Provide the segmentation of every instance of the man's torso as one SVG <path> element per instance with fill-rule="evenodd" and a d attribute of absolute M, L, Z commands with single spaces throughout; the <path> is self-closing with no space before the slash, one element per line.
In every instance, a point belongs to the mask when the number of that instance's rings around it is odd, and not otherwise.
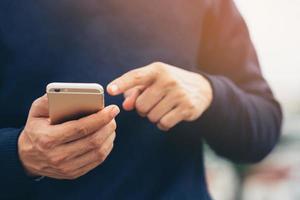
<path fill-rule="evenodd" d="M 123 1 L 71 0 L 53 1 L 48 0 L 28 1 L 2 0 L 0 4 L 0 100 L 0 127 L 20 127 L 24 125 L 31 102 L 38 97 L 44 94 L 47 83 L 56 81 L 65 82 L 95 82 L 105 85 L 114 78 L 134 68 L 143 66 L 155 61 L 161 61 L 193 71 L 198 67 L 197 59 L 201 40 L 201 31 L 204 8 L 202 1 L 169 0 L 165 1 Z M 206 198 L 206 189 L 203 170 L 201 138 L 194 139 L 196 132 L 187 130 L 180 126 L 176 128 L 169 134 L 162 133 L 146 119 L 141 118 L 134 112 L 123 112 L 117 120 L 118 124 L 117 137 L 114 150 L 105 163 L 85 176 L 73 181 L 62 181 L 47 179 L 35 184 L 32 198 L 41 199 L 81 199 L 83 194 L 87 199 L 118 199 L 122 198 L 151 199 L 163 198 L 174 199 Z M 121 105 L 122 97 L 110 97 L 106 94 L 106 102 Z"/>

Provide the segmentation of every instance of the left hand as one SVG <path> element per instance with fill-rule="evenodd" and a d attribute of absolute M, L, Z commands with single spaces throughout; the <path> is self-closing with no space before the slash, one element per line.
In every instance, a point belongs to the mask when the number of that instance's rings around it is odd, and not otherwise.
<path fill-rule="evenodd" d="M 211 103 L 213 97 L 212 92 L 212 88 L 208 80 L 204 76 L 162 63 L 158 62 L 130 71 L 113 81 L 107 86 L 107 90 L 110 95 L 118 95 L 123 93 L 125 98 L 123 104 L 124 110 L 131 110 L 135 108 L 141 116 L 147 116 L 150 121 L 157 124 L 159 129 L 166 131 L 173 127 L 181 121 L 193 121 L 199 118 L 205 110 L 207 110 Z"/>

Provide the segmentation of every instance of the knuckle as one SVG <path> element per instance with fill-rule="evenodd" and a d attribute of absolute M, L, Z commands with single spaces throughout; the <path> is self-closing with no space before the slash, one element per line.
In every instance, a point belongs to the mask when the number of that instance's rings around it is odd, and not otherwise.
<path fill-rule="evenodd" d="M 190 109 L 188 110 L 193 109 L 194 109 L 195 105 L 194 107 L 194 104 L 189 96 L 185 92 L 181 92 L 180 97 L 181 95 L 180 100 L 181 98 L 182 107 L 183 105 L 185 109 Z"/>
<path fill-rule="evenodd" d="M 78 178 L 77 173 L 75 170 L 71 170 L 67 168 L 65 168 L 65 175 L 69 177 L 67 178 L 74 179 Z"/>
<path fill-rule="evenodd" d="M 180 90 L 178 92 L 174 93 L 174 98 L 178 100 L 180 100 L 180 102 L 183 102 L 182 98 L 183 100 L 185 97 L 185 92 L 184 92 Z"/>
<path fill-rule="evenodd" d="M 147 111 L 147 108 L 143 102 L 139 97 L 136 102 L 136 105 L 135 106 L 137 110 L 140 114 L 144 114 L 143 115 L 147 113 L 148 109 Z"/>
<path fill-rule="evenodd" d="M 36 171 L 41 172 L 45 170 L 47 168 L 43 165 L 35 165 L 34 168 Z"/>
<path fill-rule="evenodd" d="M 178 81 L 173 78 L 169 78 L 168 81 L 165 82 L 165 87 L 168 88 L 178 88 L 179 87 L 179 83 L 177 82 Z"/>
<path fill-rule="evenodd" d="M 164 74 L 165 74 L 166 70 L 167 72 L 166 68 L 166 64 L 165 64 L 161 62 L 155 62 L 150 65 L 152 68 L 151 73 L 153 73 L 152 75 L 155 77 L 159 77 L 159 75 Z"/>
<path fill-rule="evenodd" d="M 165 66 L 165 64 L 164 63 L 159 61 L 156 61 L 152 63 L 151 66 L 152 66 L 156 69 L 159 70 L 163 70 Z"/>
<path fill-rule="evenodd" d="M 133 81 L 137 83 L 141 82 L 141 81 L 144 77 L 144 72 L 139 70 L 136 70 L 134 73 L 133 77 Z"/>
<path fill-rule="evenodd" d="M 19 148 L 19 154 L 22 155 L 29 155 L 36 150 L 35 149 L 32 145 L 20 145 Z"/>
<path fill-rule="evenodd" d="M 148 117 L 149 121 L 153 123 L 157 123 L 158 121 L 158 117 L 153 114 L 149 114 Z"/>
<path fill-rule="evenodd" d="M 50 156 L 49 161 L 52 166 L 60 166 L 62 162 L 63 162 L 65 158 L 62 156 L 53 156 L 55 157 L 51 157 Z"/>
<path fill-rule="evenodd" d="M 194 113 L 196 108 L 195 105 L 191 104 L 189 105 L 187 105 L 185 109 L 183 109 L 182 113 L 181 111 L 182 117 L 183 119 L 189 121 L 193 120 L 194 118 Z"/>
<path fill-rule="evenodd" d="M 106 155 L 102 147 L 97 153 L 98 155 L 98 157 L 100 161 L 104 161 L 104 159 Z"/>
<path fill-rule="evenodd" d="M 87 127 L 81 124 L 77 124 L 79 125 L 74 126 L 74 132 L 78 134 L 79 135 L 87 135 L 88 134 L 88 130 Z"/>
<path fill-rule="evenodd" d="M 109 149 L 106 145 L 106 147 L 104 147 L 102 151 L 103 153 L 103 157 L 106 157 L 109 153 Z"/>
<path fill-rule="evenodd" d="M 40 136 L 37 140 L 37 145 L 38 149 L 42 151 L 50 149 L 52 147 L 53 143 L 52 139 L 48 136 L 46 135 L 42 135 L 44 136 Z"/>
<path fill-rule="evenodd" d="M 190 113 L 188 109 L 183 109 L 185 110 L 182 110 L 181 114 L 183 119 L 188 119 L 190 117 Z"/>
<path fill-rule="evenodd" d="M 62 167 L 59 167 L 58 169 L 60 172 L 61 173 L 67 176 L 69 176 L 73 173 L 72 172 L 69 167 L 64 167 L 66 166 Z"/>
<path fill-rule="evenodd" d="M 105 154 L 106 156 L 109 155 L 110 151 L 111 152 L 113 146 L 113 142 L 111 142 L 109 146 L 108 144 L 104 149 Z"/>
<path fill-rule="evenodd" d="M 163 118 L 160 122 L 160 123 L 164 128 L 169 129 L 170 128 L 170 124 L 168 120 L 164 119 Z"/>
<path fill-rule="evenodd" d="M 167 65 L 165 63 L 158 61 L 154 62 L 153 62 L 151 66 L 153 67 L 154 71 L 158 74 L 163 74 L 167 72 Z"/>
<path fill-rule="evenodd" d="M 100 146 L 100 142 L 101 140 L 95 137 L 93 137 L 92 139 L 91 137 L 90 143 L 91 147 L 92 147 L 96 148 Z"/>
<path fill-rule="evenodd" d="M 138 97 L 135 103 L 135 105 L 137 109 L 141 109 L 142 105 L 143 105 L 141 99 L 139 98 Z"/>
<path fill-rule="evenodd" d="M 191 101 L 187 100 L 187 103 L 186 108 L 188 111 L 192 111 L 196 109 L 198 107 L 195 105 L 196 104 Z"/>
<path fill-rule="evenodd" d="M 106 147 L 102 147 L 99 151 L 98 153 L 99 157 L 99 161 L 102 162 L 104 161 L 109 153 L 109 149 Z"/>
<path fill-rule="evenodd" d="M 141 117 L 145 117 L 147 115 L 147 111 L 143 108 L 144 109 L 137 109 L 138 113 Z"/>
<path fill-rule="evenodd" d="M 188 111 L 191 112 L 196 109 L 196 105 L 192 104 L 194 103 L 189 103 L 187 107 Z"/>

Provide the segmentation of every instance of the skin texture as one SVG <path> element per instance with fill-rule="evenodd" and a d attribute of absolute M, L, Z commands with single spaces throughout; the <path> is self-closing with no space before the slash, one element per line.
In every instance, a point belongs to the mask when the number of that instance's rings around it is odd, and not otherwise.
<path fill-rule="evenodd" d="M 113 147 L 113 143 L 116 136 L 116 123 L 114 119 L 119 114 L 119 108 L 116 106 L 109 106 L 95 114 L 77 120 L 71 121 L 58 125 L 50 125 L 48 106 L 48 100 L 46 95 L 34 101 L 30 110 L 25 128 L 19 137 L 18 146 L 20 159 L 25 169 L 29 175 L 36 176 L 45 176 L 57 179 L 75 179 L 87 173 L 102 163 L 107 158 Z M 182 121 L 193 121 L 199 118 L 206 109 L 210 106 L 212 99 L 212 89 L 207 79 L 201 75 L 162 63 L 158 62 L 130 71 L 113 81 L 107 86 L 107 90 L 110 95 L 116 95 L 123 94 L 125 98 L 123 104 L 123 108 L 128 111 L 135 109 L 141 116 L 146 117 L 152 122 L 157 124 L 158 128 L 164 131 L 167 131 Z"/>
<path fill-rule="evenodd" d="M 123 104 L 123 108 L 128 111 L 131 110 L 136 109 L 141 116 L 146 117 L 152 122 L 157 124 L 158 128 L 164 131 L 167 131 L 182 121 L 193 121 L 199 118 L 203 112 L 207 110 L 213 99 L 212 88 L 208 80 L 202 75 L 184 70 L 161 62 L 156 62 L 149 65 L 130 71 L 113 81 L 107 86 L 107 90 L 110 95 L 116 95 L 123 94 L 125 98 Z"/>
<path fill-rule="evenodd" d="M 18 148 L 20 160 L 28 174 L 34 176 L 45 176 L 57 179 L 75 179 L 85 174 L 99 165 L 105 160 L 113 148 L 113 143 L 116 136 L 116 123 L 114 119 L 119 114 L 119 108 L 116 106 L 109 106 L 95 114 L 77 120 L 71 121 L 58 125 L 50 125 L 48 110 L 48 100 L 46 95 L 36 100 L 33 104 L 29 113 L 26 125 L 18 140 Z"/>

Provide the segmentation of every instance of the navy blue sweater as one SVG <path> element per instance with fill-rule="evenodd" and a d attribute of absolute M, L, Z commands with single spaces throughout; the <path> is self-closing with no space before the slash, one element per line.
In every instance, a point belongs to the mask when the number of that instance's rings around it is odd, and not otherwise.
<path fill-rule="evenodd" d="M 209 199 L 205 181 L 202 150 L 202 144 L 205 140 L 218 154 L 237 162 L 255 162 L 260 160 L 270 152 L 279 137 L 281 119 L 281 111 L 260 71 L 258 61 L 245 24 L 231 0 L 180 0 L 138 0 L 128 1 L 106 0 L 28 0 L 24 1 L 10 0 L 0 0 L 0 7 L 0 199 L 116 199 Z M 188 123 L 181 123 L 166 134 L 161 132 L 146 119 L 141 118 L 134 112 L 122 111 L 117 120 L 118 126 L 115 148 L 106 161 L 88 174 L 76 180 L 70 181 L 47 178 L 39 182 L 35 182 L 25 174 L 18 157 L 17 139 L 26 121 L 28 111 L 33 100 L 44 94 L 47 83 L 55 81 L 68 82 L 97 82 L 105 85 L 118 76 L 131 69 L 149 64 L 155 61 L 162 61 L 188 70 L 205 74 L 209 79 L 213 87 L 214 97 L 211 107 L 196 121 Z M 110 97 L 106 95 L 106 102 L 121 105 L 122 97 Z"/>

